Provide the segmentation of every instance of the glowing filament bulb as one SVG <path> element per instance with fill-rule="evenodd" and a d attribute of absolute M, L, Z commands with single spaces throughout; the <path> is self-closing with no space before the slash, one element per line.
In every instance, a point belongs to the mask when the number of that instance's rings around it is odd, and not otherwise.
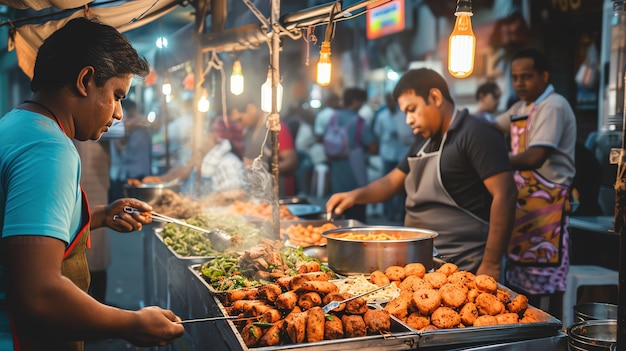
<path fill-rule="evenodd" d="M 230 89 L 232 94 L 237 95 L 241 95 L 244 90 L 244 79 L 241 64 L 239 60 L 236 60 L 233 64 L 233 70 L 230 79 Z"/>
<path fill-rule="evenodd" d="M 331 53 L 330 46 L 330 42 L 323 41 L 321 49 L 319 61 L 317 65 L 317 84 L 322 86 L 326 86 L 330 84 L 331 78 L 331 68 L 332 68 L 330 59 Z"/>
<path fill-rule="evenodd" d="M 448 69 L 451 75 L 457 78 L 464 78 L 469 76 L 473 72 L 476 41 L 471 24 L 472 12 L 455 12 L 456 20 L 454 29 L 449 39 L 448 65 Z"/>

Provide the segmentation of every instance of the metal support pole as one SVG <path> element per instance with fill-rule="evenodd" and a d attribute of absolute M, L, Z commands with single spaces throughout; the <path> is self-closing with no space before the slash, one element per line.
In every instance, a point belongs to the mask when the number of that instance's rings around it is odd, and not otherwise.
<path fill-rule="evenodd" d="M 279 206 L 278 201 L 280 192 L 279 189 L 279 170 L 278 165 L 279 161 L 278 154 L 278 134 L 280 130 L 280 117 L 278 111 L 278 106 L 277 87 L 280 82 L 279 65 L 280 41 L 280 25 L 279 21 L 280 13 L 280 0 L 271 0 L 271 10 L 270 21 L 271 27 L 270 36 L 270 45 L 271 49 L 270 62 L 272 82 L 272 97 L 271 101 L 272 111 L 269 118 L 277 118 L 276 128 L 271 129 L 271 142 L 272 154 L 271 169 L 274 180 L 274 193 L 276 197 L 276 201 L 272 207 L 272 214 L 273 234 L 275 238 L 279 238 L 279 220 Z"/>
<path fill-rule="evenodd" d="M 615 186 L 616 195 L 615 210 L 615 216 L 614 220 L 616 229 L 620 234 L 619 269 L 618 290 L 618 307 L 617 330 L 617 350 L 626 350 L 626 288 L 626 257 L 626 183 L 623 172 L 626 163 L 624 159 L 626 140 L 624 126 L 626 119 L 624 112 L 626 109 L 622 109 L 623 113 L 622 127 L 622 154 L 619 161 L 618 170 Z M 622 33 L 626 32 L 625 24 L 622 20 L 620 24 Z M 624 6 L 622 10 L 622 19 L 624 19 L 626 6 L 626 0 L 624 0 Z M 624 35 L 621 36 L 622 43 L 621 48 L 625 51 Z M 618 78 L 623 79 L 626 84 L 626 75 Z M 624 92 L 625 99 L 622 101 L 626 101 L 626 88 Z"/>

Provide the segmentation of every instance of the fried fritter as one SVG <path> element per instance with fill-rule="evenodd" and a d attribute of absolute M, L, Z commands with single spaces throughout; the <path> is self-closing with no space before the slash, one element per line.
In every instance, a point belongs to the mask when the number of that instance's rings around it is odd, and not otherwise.
<path fill-rule="evenodd" d="M 485 274 L 480 274 L 475 277 L 476 287 L 480 292 L 496 293 L 497 289 L 497 284 L 496 280 L 492 277 Z"/>
<path fill-rule="evenodd" d="M 528 299 L 525 295 L 519 294 L 513 298 L 511 302 L 507 305 L 510 312 L 518 313 L 522 313 L 523 312 L 528 308 Z"/>
<path fill-rule="evenodd" d="M 487 315 L 481 315 L 476 318 L 473 325 L 474 327 L 485 326 L 497 325 L 499 323 L 498 322 L 495 316 Z"/>
<path fill-rule="evenodd" d="M 289 310 L 293 309 L 296 305 L 298 301 L 298 296 L 295 292 L 291 291 L 287 291 L 287 292 L 281 294 L 276 298 L 275 305 L 278 308 L 284 310 Z"/>
<path fill-rule="evenodd" d="M 319 294 L 315 292 L 306 292 L 308 293 L 301 294 L 298 299 L 298 306 L 300 306 L 303 310 L 307 310 L 317 306 L 320 306 L 322 304 L 322 300 Z"/>
<path fill-rule="evenodd" d="M 429 325 L 430 325 L 430 318 L 431 317 L 422 315 L 418 312 L 413 312 L 407 317 L 406 324 L 412 328 L 419 330 Z"/>
<path fill-rule="evenodd" d="M 441 304 L 441 297 L 439 291 L 434 289 L 421 289 L 413 292 L 413 304 L 418 310 L 422 315 L 429 315 L 439 308 Z"/>
<path fill-rule="evenodd" d="M 407 277 L 410 276 L 416 276 L 420 278 L 423 278 L 426 272 L 425 266 L 421 263 L 409 263 L 404 266 L 405 273 Z"/>
<path fill-rule="evenodd" d="M 370 274 L 370 282 L 378 286 L 382 286 L 386 285 L 390 283 L 390 279 L 383 272 L 379 270 L 376 270 Z"/>
<path fill-rule="evenodd" d="M 487 293 L 481 293 L 476 299 L 476 305 L 478 309 L 480 315 L 489 315 L 493 316 L 497 315 L 501 313 L 505 310 L 503 303 L 494 295 Z"/>
<path fill-rule="evenodd" d="M 384 273 L 390 281 L 402 281 L 406 276 L 405 272 L 404 267 L 400 266 L 390 266 L 385 269 Z"/>
<path fill-rule="evenodd" d="M 436 270 L 436 272 L 444 273 L 447 276 L 449 276 L 454 273 L 458 271 L 458 266 L 452 263 L 444 263 L 443 265 Z"/>
<path fill-rule="evenodd" d="M 400 319 L 404 319 L 408 314 L 408 310 L 412 303 L 413 294 L 403 291 L 401 291 L 399 296 L 393 299 L 386 304 L 384 308 L 386 310 L 392 315 Z"/>
<path fill-rule="evenodd" d="M 467 271 L 457 271 L 448 276 L 448 282 L 457 284 L 465 286 L 469 290 L 476 288 L 475 277 L 474 273 Z"/>
<path fill-rule="evenodd" d="M 519 321 L 519 315 L 516 313 L 502 313 L 500 314 L 495 316 L 498 323 L 499 324 L 517 324 Z"/>
<path fill-rule="evenodd" d="M 479 313 L 477 307 L 474 303 L 470 302 L 467 302 L 461 309 L 459 313 L 459 314 L 461 318 L 461 322 L 466 326 L 472 326 L 477 318 Z"/>
<path fill-rule="evenodd" d="M 439 307 L 432 313 L 431 318 L 431 324 L 441 329 L 446 329 L 453 328 L 457 326 L 461 323 L 461 319 L 458 313 L 454 309 L 447 307 Z"/>
<path fill-rule="evenodd" d="M 455 308 L 459 308 L 466 302 L 467 298 L 467 288 L 461 285 L 450 283 L 445 283 L 439 290 L 440 295 L 444 306 Z"/>
<path fill-rule="evenodd" d="M 444 285 L 447 281 L 447 277 L 444 273 L 438 272 L 430 272 L 425 274 L 423 279 L 429 283 L 430 283 L 433 288 L 437 289 Z"/>
<path fill-rule="evenodd" d="M 323 301 L 324 305 L 326 305 L 333 301 L 342 301 L 352 296 L 348 293 L 344 293 L 334 292 L 335 293 L 330 293 L 325 296 L 324 295 Z M 347 304 L 343 303 L 336 308 L 331 311 L 336 312 L 340 312 L 344 310 Z"/>

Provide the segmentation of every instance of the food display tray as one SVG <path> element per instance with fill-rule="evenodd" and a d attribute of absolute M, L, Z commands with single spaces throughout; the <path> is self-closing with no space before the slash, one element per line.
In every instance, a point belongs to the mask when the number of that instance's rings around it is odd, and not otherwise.
<path fill-rule="evenodd" d="M 414 349 L 417 344 L 418 335 L 413 331 L 397 319 L 392 316 L 392 333 L 376 335 L 370 335 L 362 337 L 348 338 L 333 340 L 327 340 L 316 342 L 275 346 L 253 347 L 247 347 L 234 323 L 230 320 L 224 321 L 228 326 L 228 335 L 221 334 L 225 343 L 230 342 L 229 349 L 252 350 L 256 351 L 291 350 L 329 351 L 340 350 L 351 350 L 355 349 L 364 350 L 407 350 Z M 199 274 L 199 265 L 193 265 L 188 267 L 192 274 L 199 279 L 206 289 L 215 293 L 215 289 Z M 213 293 L 213 298 L 220 311 L 222 316 L 228 316 L 226 309 L 217 295 Z M 375 308 L 380 308 L 377 306 L 371 306 Z"/>
<path fill-rule="evenodd" d="M 364 348 L 371 347 L 371 349 L 386 350 L 416 349 L 431 350 L 447 350 L 475 345 L 519 343 L 525 341 L 543 339 L 547 340 L 559 334 L 562 324 L 560 320 L 537 308 L 529 305 L 529 309 L 533 310 L 538 316 L 543 316 L 543 321 L 532 323 L 462 328 L 425 331 L 419 331 L 414 329 L 392 316 L 392 323 L 400 325 L 399 331 L 386 336 L 380 336 L 345 339 L 329 341 L 272 347 L 250 348 L 252 350 L 282 350 L 286 349 L 311 350 L 336 350 Z M 192 265 L 188 267 L 191 272 L 211 294 L 223 315 L 228 316 L 222 303 L 223 292 L 214 289 L 202 276 L 199 270 L 200 265 Z M 229 321 L 229 326 L 243 350 L 248 350 L 233 323 Z M 498 283 L 500 289 L 508 291 L 512 299 L 517 293 Z M 384 308 L 384 303 L 374 304 L 369 305 L 378 308 Z M 389 338 L 396 341 L 388 341 Z M 517 347 L 524 347 L 522 344 Z"/>
<path fill-rule="evenodd" d="M 446 346 L 469 344 L 490 343 L 531 339 L 548 337 L 557 334 L 562 327 L 562 322 L 558 319 L 547 313 L 529 304 L 528 309 L 532 311 L 543 319 L 539 322 L 476 327 L 470 327 L 450 329 L 444 329 L 428 331 L 418 331 L 408 326 L 407 327 L 420 335 L 419 342 L 419 347 Z M 498 284 L 498 288 L 508 292 L 511 298 L 519 295 L 505 286 Z"/>
<path fill-rule="evenodd" d="M 155 228 L 154 233 L 157 238 L 164 247 L 170 252 L 171 256 L 186 263 L 184 265 L 196 264 L 200 264 L 212 259 L 216 256 L 183 256 L 176 252 L 170 247 L 164 243 L 163 237 L 161 235 L 163 228 Z"/>

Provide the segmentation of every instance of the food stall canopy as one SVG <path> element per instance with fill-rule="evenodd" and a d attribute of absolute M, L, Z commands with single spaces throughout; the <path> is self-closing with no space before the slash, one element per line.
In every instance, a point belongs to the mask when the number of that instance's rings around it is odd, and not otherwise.
<path fill-rule="evenodd" d="M 100 21 L 116 28 L 121 32 L 125 32 L 147 24 L 175 10 L 178 6 L 184 3 L 180 0 L 162 0 L 158 1 L 150 0 L 119 1 L 119 5 L 114 5 L 98 7 L 96 2 L 81 0 L 0 0 L 0 4 L 4 4 L 17 9 L 31 8 L 37 10 L 53 7 L 62 10 L 67 10 L 69 14 L 61 19 L 50 19 L 43 16 L 34 24 L 17 25 L 18 18 L 14 23 L 9 22 L 11 27 L 8 47 L 9 51 L 16 49 L 18 64 L 25 74 L 32 78 L 33 68 L 37 50 L 43 41 L 52 33 L 61 27 L 71 19 L 83 16 L 97 17 Z M 72 13 L 71 9 L 76 9 Z"/>

